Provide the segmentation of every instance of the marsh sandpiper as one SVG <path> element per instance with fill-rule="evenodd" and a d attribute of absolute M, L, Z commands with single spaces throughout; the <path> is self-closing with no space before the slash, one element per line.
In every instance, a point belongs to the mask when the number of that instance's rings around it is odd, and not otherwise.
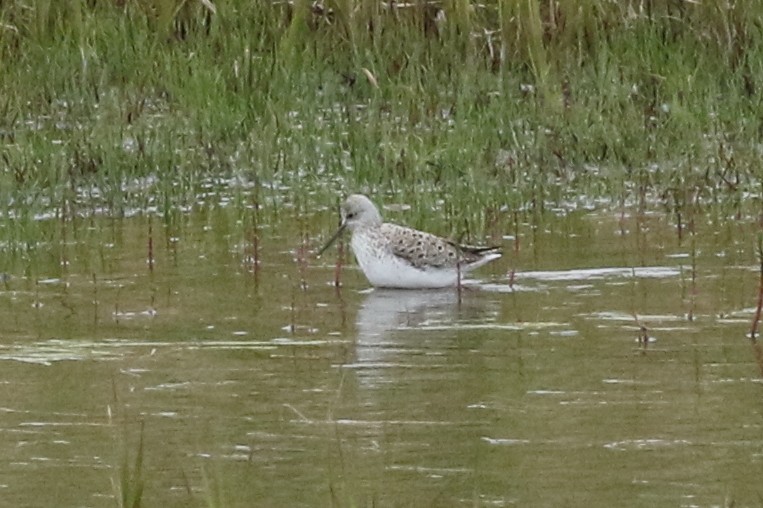
<path fill-rule="evenodd" d="M 370 199 L 363 195 L 355 194 L 349 196 L 341 206 L 341 220 L 340 227 L 319 252 L 318 257 L 331 246 L 346 228 L 351 232 L 351 248 L 364 274 L 371 284 L 376 287 L 416 289 L 441 288 L 460 284 L 462 275 L 501 256 L 500 247 L 475 247 L 463 245 L 431 234 L 391 223 L 384 223 L 378 209 Z"/>

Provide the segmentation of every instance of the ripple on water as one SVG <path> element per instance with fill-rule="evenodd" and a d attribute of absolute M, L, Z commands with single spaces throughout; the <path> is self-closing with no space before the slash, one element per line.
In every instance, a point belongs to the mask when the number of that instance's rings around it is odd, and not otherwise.
<path fill-rule="evenodd" d="M 643 438 L 645 439 L 635 439 L 618 441 L 606 443 L 603 445 L 606 449 L 622 451 L 635 450 L 651 450 L 670 447 L 693 445 L 689 440 L 681 439 Z"/>
<path fill-rule="evenodd" d="M 64 339 L 52 339 L 29 344 L 23 343 L 12 344 L 0 347 L 0 361 L 13 361 L 50 366 L 55 362 L 88 360 L 109 361 L 121 359 L 137 351 L 143 353 L 147 348 L 152 355 L 157 348 L 185 349 L 190 351 L 201 350 L 275 350 L 281 347 L 304 347 L 327 346 L 346 343 L 346 339 L 329 339 L 301 340 L 286 338 L 275 338 L 266 340 L 201 340 L 179 341 L 141 341 L 114 339 L 99 341 L 87 341 Z"/>
<path fill-rule="evenodd" d="M 506 438 L 494 438 L 483 436 L 481 440 L 491 445 L 502 446 L 511 446 L 518 445 L 529 444 L 532 442 L 528 439 Z"/>
<path fill-rule="evenodd" d="M 628 278 L 632 277 L 641 278 L 666 278 L 679 276 L 681 272 L 680 267 L 675 267 L 654 266 L 652 267 L 622 267 L 579 269 L 554 271 L 536 271 L 520 272 L 515 275 L 519 279 L 531 279 L 547 281 L 590 280 L 613 278 Z"/>

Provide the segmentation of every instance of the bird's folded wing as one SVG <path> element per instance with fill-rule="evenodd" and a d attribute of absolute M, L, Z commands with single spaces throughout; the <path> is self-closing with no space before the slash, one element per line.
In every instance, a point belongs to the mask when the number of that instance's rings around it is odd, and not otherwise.
<path fill-rule="evenodd" d="M 389 241 L 388 245 L 394 255 L 404 260 L 417 268 L 444 268 L 455 267 L 465 254 L 456 244 L 432 234 L 393 224 L 385 223 L 382 227 L 383 232 Z"/>

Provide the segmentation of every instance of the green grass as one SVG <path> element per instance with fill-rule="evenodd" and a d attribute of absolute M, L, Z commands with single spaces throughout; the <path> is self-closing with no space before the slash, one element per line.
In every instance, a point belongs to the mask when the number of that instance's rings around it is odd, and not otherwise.
<path fill-rule="evenodd" d="M 129 449 L 126 435 L 122 445 L 121 456 L 121 462 L 117 470 L 118 478 L 112 478 L 112 486 L 116 503 L 119 508 L 140 508 L 143 504 L 143 494 L 145 486 L 144 473 L 144 425 L 141 421 L 139 440 L 135 449 Z M 126 424 L 123 429 L 126 434 L 127 432 Z M 131 453 L 135 454 L 133 458 L 130 457 Z"/>
<path fill-rule="evenodd" d="M 615 203 L 661 204 L 671 212 L 689 205 L 690 195 L 703 206 L 720 205 L 737 212 L 746 194 L 760 196 L 759 155 L 763 47 L 761 43 L 763 8 L 757 2 L 653 4 L 583 0 L 572 2 L 495 1 L 478 4 L 466 1 L 418 2 L 411 8 L 388 8 L 381 2 L 332 1 L 319 13 L 303 0 L 292 8 L 281 2 L 218 1 L 213 11 L 205 2 L 172 0 L 102 0 L 9 2 L 0 7 L 0 96 L 0 204 L 6 217 L 24 201 L 25 215 L 69 205 L 77 210 L 103 206 L 117 214 L 154 205 L 165 218 L 175 206 L 196 206 L 212 177 L 260 181 L 265 209 L 284 199 L 309 209 L 334 203 L 337 194 L 359 190 L 417 204 L 423 222 L 433 207 L 444 211 L 454 231 L 479 231 L 485 226 L 485 209 L 536 212 L 568 202 L 603 198 Z M 248 199 L 245 191 L 228 189 L 241 204 Z"/>

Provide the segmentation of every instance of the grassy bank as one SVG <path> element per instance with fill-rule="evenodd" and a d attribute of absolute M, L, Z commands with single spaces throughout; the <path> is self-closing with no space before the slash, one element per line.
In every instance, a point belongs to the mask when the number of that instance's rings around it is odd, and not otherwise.
<path fill-rule="evenodd" d="M 167 216 L 175 206 L 214 206 L 219 192 L 250 205 L 255 184 L 266 212 L 283 200 L 304 208 L 335 203 L 337 194 L 358 189 L 373 193 L 395 193 L 393 200 L 413 202 L 425 209 L 439 202 L 456 229 L 482 228 L 492 210 L 538 210 L 571 202 L 586 205 L 600 198 L 616 203 L 658 203 L 672 210 L 718 205 L 736 214 L 745 195 L 760 196 L 761 88 L 763 84 L 762 6 L 755 2 L 645 2 L 571 1 L 416 2 L 403 7 L 375 1 L 293 2 L 138 0 L 5 2 L 0 9 L 0 154 L 0 206 L 5 217 L 30 217 L 48 210 L 62 215 L 103 207 L 121 214 L 150 207 Z"/>

